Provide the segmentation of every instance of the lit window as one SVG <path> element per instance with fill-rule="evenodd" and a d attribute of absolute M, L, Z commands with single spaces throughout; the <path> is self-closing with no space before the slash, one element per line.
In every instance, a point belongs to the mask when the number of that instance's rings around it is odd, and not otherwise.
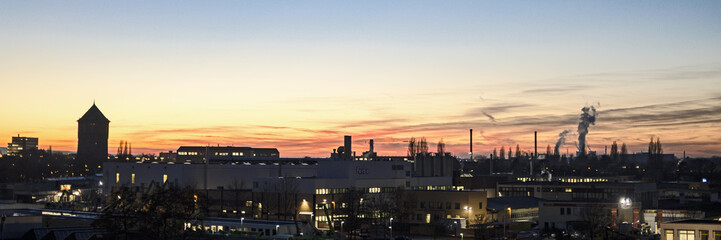
<path fill-rule="evenodd" d="M 118 173 L 116 173 L 116 183 L 119 183 L 120 179 L 120 174 Z"/>
<path fill-rule="evenodd" d="M 670 229 L 668 229 L 664 231 L 665 235 L 666 235 L 666 239 L 674 239 L 674 230 Z"/>
<path fill-rule="evenodd" d="M 163 174 L 163 178 L 162 182 L 165 183 L 166 182 L 168 177 L 167 174 Z"/>
<path fill-rule="evenodd" d="M 679 239 L 682 240 L 694 240 L 695 235 L 695 231 L 693 230 L 679 230 Z"/>
<path fill-rule="evenodd" d="M 135 184 L 135 174 L 133 173 L 131 173 L 131 184 Z"/>

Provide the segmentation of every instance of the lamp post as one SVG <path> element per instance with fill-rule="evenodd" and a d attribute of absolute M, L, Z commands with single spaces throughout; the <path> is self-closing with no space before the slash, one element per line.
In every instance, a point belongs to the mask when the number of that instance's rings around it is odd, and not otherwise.
<path fill-rule="evenodd" d="M 244 218 L 241 218 L 241 231 L 245 232 L 243 231 L 245 231 L 244 228 L 243 224 L 244 220 Z"/>
<path fill-rule="evenodd" d="M 4 227 L 6 219 L 6 215 L 3 214 L 1 217 L 0 222 L 0 239 L 4 240 Z"/>
<path fill-rule="evenodd" d="M 509 206 L 508 206 L 503 210 L 507 210 L 506 214 L 504 214 L 504 219 L 503 226 L 504 226 L 503 230 L 504 238 L 506 237 L 506 222 L 510 220 L 511 211 L 511 207 Z"/>
<path fill-rule="evenodd" d="M 468 211 L 467 212 L 467 216 L 466 227 L 467 229 L 470 223 L 470 212 L 472 211 L 472 207 L 466 207 L 468 206 L 464 207 L 464 210 Z"/>
<path fill-rule="evenodd" d="M 393 234 L 392 223 L 394 219 L 395 218 L 390 218 L 390 227 L 389 225 L 390 231 L 390 239 L 393 240 Z"/>
<path fill-rule="evenodd" d="M 276 225 L 276 230 L 275 235 L 278 235 L 279 233 L 279 225 Z"/>
<path fill-rule="evenodd" d="M 464 239 L 464 237 L 463 233 L 460 233 L 461 239 L 462 240 Z"/>

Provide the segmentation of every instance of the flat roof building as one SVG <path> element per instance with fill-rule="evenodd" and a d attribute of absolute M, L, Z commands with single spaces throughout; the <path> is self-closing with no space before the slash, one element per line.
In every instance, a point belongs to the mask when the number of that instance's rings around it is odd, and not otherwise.
<path fill-rule="evenodd" d="M 38 138 L 28 137 L 22 137 L 19 135 L 16 137 L 12 137 L 11 143 L 8 143 L 7 154 L 9 156 L 20 156 L 24 152 L 32 151 L 38 149 L 38 142 L 39 144 Z"/>
<path fill-rule="evenodd" d="M 685 220 L 681 221 L 671 222 L 665 223 L 661 223 L 661 240 L 673 240 L 714 239 L 721 239 L 721 221 L 713 220 Z"/>
<path fill-rule="evenodd" d="M 279 158 L 279 151 L 275 148 L 253 148 L 249 147 L 217 146 L 182 146 L 177 150 L 176 163 L 205 163 L 206 158 L 210 161 L 235 160 L 258 159 L 268 158 L 275 159 Z"/>

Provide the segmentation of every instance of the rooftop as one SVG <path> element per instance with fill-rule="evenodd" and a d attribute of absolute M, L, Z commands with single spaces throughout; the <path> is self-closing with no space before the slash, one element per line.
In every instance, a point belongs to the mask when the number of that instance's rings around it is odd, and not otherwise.
<path fill-rule="evenodd" d="M 510 207 L 513 209 L 531 208 L 535 208 L 539 206 L 538 204 L 541 199 L 533 197 L 502 197 L 498 198 L 487 198 L 487 209 L 502 209 L 506 207 Z"/>
<path fill-rule="evenodd" d="M 94 103 L 90 108 L 78 121 L 80 122 L 84 121 L 99 122 L 97 121 L 104 122 L 110 122 L 99 109 Z"/>
<path fill-rule="evenodd" d="M 688 219 L 690 220 L 685 220 L 669 222 L 672 223 L 691 224 L 706 224 L 721 225 L 721 221 L 715 220 L 694 219 L 693 219 Z"/>

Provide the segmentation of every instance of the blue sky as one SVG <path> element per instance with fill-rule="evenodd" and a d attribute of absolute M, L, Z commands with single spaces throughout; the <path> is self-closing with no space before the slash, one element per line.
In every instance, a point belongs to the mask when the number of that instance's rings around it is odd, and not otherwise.
<path fill-rule="evenodd" d="M 489 137 L 478 148 L 487 151 L 501 145 L 528 145 L 527 130 L 538 129 L 547 143 L 555 142 L 555 134 L 574 125 L 573 121 L 544 126 L 514 124 L 541 117 L 565 119 L 579 114 L 581 107 L 600 103 L 599 123 L 589 132 L 589 144 L 608 145 L 612 140 L 627 141 L 639 151 L 651 135 L 667 139 L 672 151 L 691 150 L 700 155 L 721 154 L 719 139 L 706 133 L 721 130 L 719 114 L 709 110 L 719 105 L 721 78 L 721 2 L 713 1 L 270 1 L 10 1 L 0 5 L 0 75 L 7 114 L 15 117 L 0 119 L 0 137 L 21 133 L 39 136 L 56 149 L 74 150 L 75 121 L 94 98 L 112 122 L 111 143 L 126 140 L 149 152 L 176 149 L 178 144 L 272 145 L 292 155 L 324 155 L 344 133 L 369 138 L 401 139 L 423 135 L 435 141 L 443 137 L 456 154 L 462 154 L 467 128 L 481 128 Z M 654 110 L 624 118 L 612 114 L 617 122 L 605 122 L 603 113 L 631 115 L 636 108 Z M 700 116 L 679 116 L 705 120 L 675 122 L 663 117 L 689 113 L 689 109 Z M 395 140 L 378 147 L 389 152 L 404 152 Z M 652 126 L 638 126 L 627 119 L 656 119 Z M 257 126 L 294 128 L 281 134 Z M 295 145 L 298 141 L 329 136 L 326 140 Z M 431 124 L 448 127 L 430 131 L 422 127 Z M 493 115 L 497 122 L 490 122 L 482 112 Z M 628 131 L 616 131 L 620 123 Z"/>

